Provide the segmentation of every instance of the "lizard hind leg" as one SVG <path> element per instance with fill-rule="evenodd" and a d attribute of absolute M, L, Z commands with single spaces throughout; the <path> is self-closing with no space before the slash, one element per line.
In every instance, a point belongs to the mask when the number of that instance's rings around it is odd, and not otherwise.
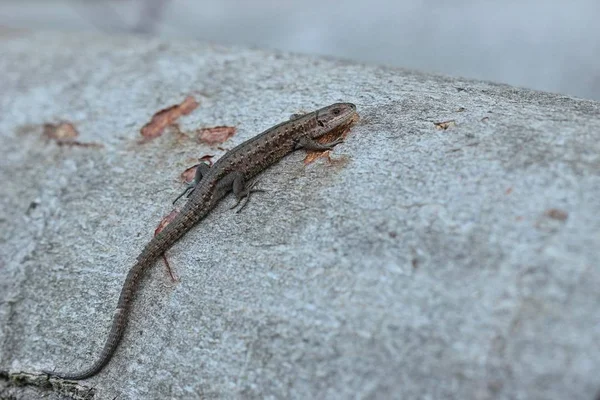
<path fill-rule="evenodd" d="M 254 186 L 259 182 L 256 180 L 246 187 L 246 185 L 244 174 L 240 172 L 233 172 L 222 179 L 219 185 L 221 190 L 232 190 L 236 200 L 235 204 L 229 209 L 234 209 L 243 201 L 242 205 L 235 211 L 238 213 L 245 207 L 249 200 L 251 193 L 260 192 L 266 192 L 262 189 L 255 189 Z"/>
<path fill-rule="evenodd" d="M 202 179 L 208 172 L 210 168 L 208 165 L 202 162 L 196 166 L 196 170 L 194 178 L 191 182 L 187 182 L 187 185 L 183 192 L 172 202 L 173 206 L 180 198 L 184 196 L 189 197 L 193 192 Z"/>
<path fill-rule="evenodd" d="M 235 204 L 232 208 L 234 208 L 244 199 L 242 204 L 236 211 L 236 213 L 240 213 L 245 206 L 247 205 L 250 198 L 250 193 L 261 192 L 265 192 L 265 189 L 255 189 L 254 187 L 258 182 L 258 180 L 254 180 L 250 185 L 246 187 L 240 192 L 236 194 L 235 189 L 235 184 L 234 187 L 234 194 L 237 200 Z"/>

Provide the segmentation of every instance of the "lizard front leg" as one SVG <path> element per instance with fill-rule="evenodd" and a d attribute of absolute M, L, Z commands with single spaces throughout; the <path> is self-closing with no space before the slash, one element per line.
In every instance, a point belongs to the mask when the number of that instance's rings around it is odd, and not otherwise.
<path fill-rule="evenodd" d="M 173 201 L 174 205 L 179 199 L 185 195 L 189 197 L 193 192 L 202 179 L 207 174 L 210 169 L 208 165 L 202 162 L 196 166 L 196 170 L 194 178 L 191 182 L 187 182 L 186 181 L 187 185 L 183 192 Z"/>
<path fill-rule="evenodd" d="M 331 142 L 327 143 L 320 143 L 311 138 L 306 136 L 301 136 L 296 143 L 295 149 L 299 149 L 303 148 L 309 150 L 320 151 L 331 150 L 335 146 L 343 142 L 343 138 L 340 137 Z"/>

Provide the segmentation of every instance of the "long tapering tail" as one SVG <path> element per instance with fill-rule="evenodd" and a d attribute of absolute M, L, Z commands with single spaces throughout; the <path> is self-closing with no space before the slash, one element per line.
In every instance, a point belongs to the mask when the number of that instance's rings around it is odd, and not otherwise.
<path fill-rule="evenodd" d="M 117 308 L 114 315 L 111 330 L 100 356 L 92 366 L 85 370 L 77 373 L 67 373 L 47 371 L 42 371 L 46 374 L 70 380 L 80 380 L 88 378 L 98 373 L 108 363 L 122 338 L 126 323 L 126 310 L 121 308 Z"/>
<path fill-rule="evenodd" d="M 139 261 L 130 270 L 123 286 L 117 306 L 112 321 L 111 329 L 103 349 L 95 363 L 87 369 L 77 373 L 64 373 L 45 370 L 43 372 L 48 375 L 70 380 L 80 380 L 88 378 L 98 373 L 110 360 L 121 340 L 127 324 L 127 318 L 137 283 L 144 269 L 144 263 Z"/>
<path fill-rule="evenodd" d="M 138 257 L 135 265 L 130 269 L 124 282 L 112 322 L 112 326 L 108 337 L 97 361 L 90 368 L 78 373 L 63 373 L 44 370 L 45 374 L 71 380 L 79 380 L 88 378 L 98 373 L 109 362 L 120 342 L 126 327 L 131 304 L 139 281 L 145 269 L 149 267 L 196 223 L 208 213 L 220 198 L 213 196 L 216 185 L 216 181 L 208 184 L 201 189 L 196 189 L 194 195 L 198 198 L 194 201 L 190 200 L 174 220 L 149 242 Z M 227 192 L 223 192 L 221 196 Z"/>

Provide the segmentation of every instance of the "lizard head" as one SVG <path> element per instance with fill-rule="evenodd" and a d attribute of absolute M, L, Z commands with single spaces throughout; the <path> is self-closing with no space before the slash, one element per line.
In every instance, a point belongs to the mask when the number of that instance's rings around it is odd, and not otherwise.
<path fill-rule="evenodd" d="M 351 103 L 336 103 L 320 109 L 315 112 L 315 116 L 318 126 L 322 128 L 315 132 L 312 138 L 317 138 L 330 131 L 348 126 L 358 118 L 358 114 L 356 112 L 356 106 Z"/>

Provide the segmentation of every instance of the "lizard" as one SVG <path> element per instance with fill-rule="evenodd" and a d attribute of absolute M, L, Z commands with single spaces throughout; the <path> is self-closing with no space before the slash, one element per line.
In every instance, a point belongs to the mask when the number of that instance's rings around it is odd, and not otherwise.
<path fill-rule="evenodd" d="M 236 199 L 233 209 L 243 200 L 238 212 L 246 205 L 252 192 L 262 191 L 254 188 L 255 182 L 247 185 L 248 181 L 293 151 L 301 149 L 321 151 L 330 150 L 344 140 L 340 137 L 328 143 L 320 143 L 315 140 L 328 133 L 349 127 L 358 116 L 355 105 L 351 103 L 336 103 L 303 115 L 293 115 L 291 119 L 274 126 L 233 148 L 216 161 L 212 167 L 202 163 L 197 166 L 194 179 L 177 199 L 187 193 L 188 199 L 182 209 L 168 225 L 148 242 L 128 272 L 119 297 L 108 336 L 98 358 L 91 366 L 78 372 L 66 373 L 43 370 L 46 375 L 69 380 L 82 380 L 94 376 L 108 364 L 123 337 L 132 303 L 139 281 L 146 270 L 155 264 L 157 260 L 196 224 L 209 214 L 222 198 L 232 191 Z"/>

